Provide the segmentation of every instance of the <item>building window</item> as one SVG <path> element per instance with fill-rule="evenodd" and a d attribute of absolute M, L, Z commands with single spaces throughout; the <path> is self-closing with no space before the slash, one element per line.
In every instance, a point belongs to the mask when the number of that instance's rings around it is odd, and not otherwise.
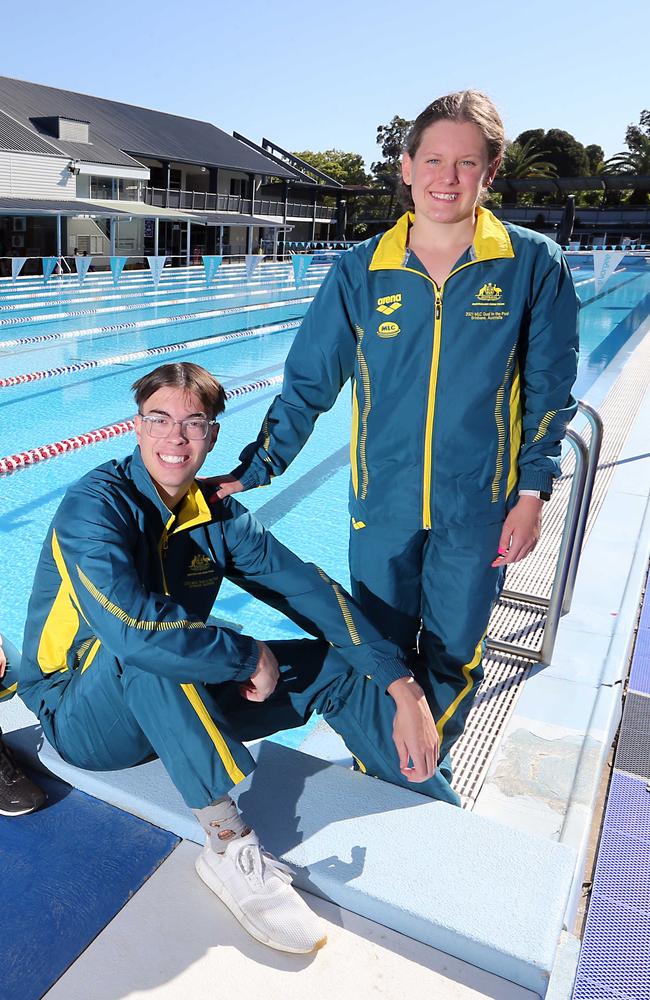
<path fill-rule="evenodd" d="M 114 199 L 115 195 L 114 190 L 114 180 L 111 178 L 90 176 L 90 197 L 105 200 Z"/>
<path fill-rule="evenodd" d="M 118 183 L 118 197 L 120 200 L 133 201 L 141 201 L 141 181 L 134 179 L 119 179 Z"/>

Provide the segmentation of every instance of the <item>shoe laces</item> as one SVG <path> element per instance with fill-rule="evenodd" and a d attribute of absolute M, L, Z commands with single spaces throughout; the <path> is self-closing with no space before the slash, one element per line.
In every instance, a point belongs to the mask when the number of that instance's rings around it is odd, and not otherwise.
<path fill-rule="evenodd" d="M 252 887 L 261 889 L 275 876 L 283 882 L 288 884 L 292 883 L 292 872 L 288 865 L 280 861 L 264 849 L 257 840 L 251 840 L 239 847 L 235 861 L 236 866 Z"/>
<path fill-rule="evenodd" d="M 12 784 L 20 778 L 22 773 L 18 767 L 14 758 L 11 752 L 0 738 L 0 776 L 6 784 Z"/>

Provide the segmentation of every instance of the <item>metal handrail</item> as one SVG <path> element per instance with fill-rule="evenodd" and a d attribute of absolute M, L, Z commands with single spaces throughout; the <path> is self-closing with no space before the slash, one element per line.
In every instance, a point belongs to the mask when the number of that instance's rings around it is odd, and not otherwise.
<path fill-rule="evenodd" d="M 562 604 L 562 615 L 567 614 L 570 609 L 572 600 L 586 526 L 601 449 L 604 431 L 602 418 L 594 408 L 583 401 L 579 401 L 578 410 L 587 420 L 591 429 L 591 434 L 588 449 L 588 459 L 585 485 L 567 579 L 567 583 Z"/>
<path fill-rule="evenodd" d="M 567 439 L 575 454 L 575 465 L 551 594 L 549 598 L 522 592 L 505 590 L 501 594 L 501 598 L 546 608 L 546 615 L 541 646 L 538 651 L 521 645 L 487 637 L 487 647 L 492 650 L 522 656 L 548 666 L 551 660 L 561 617 L 569 611 L 573 594 L 588 514 L 603 436 L 603 426 L 601 418 L 590 405 L 580 401 L 577 408 L 587 419 L 592 430 L 588 445 L 577 432 L 570 428 L 567 432 Z"/>

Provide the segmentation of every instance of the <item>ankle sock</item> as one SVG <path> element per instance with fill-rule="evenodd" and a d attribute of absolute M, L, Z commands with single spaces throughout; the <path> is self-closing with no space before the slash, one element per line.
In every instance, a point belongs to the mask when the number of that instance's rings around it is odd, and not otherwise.
<path fill-rule="evenodd" d="M 251 831 L 240 814 L 235 804 L 229 796 L 225 796 L 206 807 L 194 810 L 200 824 L 209 836 L 212 849 L 218 853 L 223 853 L 229 842 L 235 839 L 247 836 Z"/>

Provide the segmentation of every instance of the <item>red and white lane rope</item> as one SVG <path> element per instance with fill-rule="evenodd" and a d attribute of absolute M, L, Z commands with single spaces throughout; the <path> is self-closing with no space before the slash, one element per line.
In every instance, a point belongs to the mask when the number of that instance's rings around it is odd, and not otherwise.
<path fill-rule="evenodd" d="M 83 361 L 46 370 L 41 370 L 0 378 L 0 388 L 6 388 L 49 378 L 61 376 L 86 370 L 112 366 L 148 357 L 188 350 L 211 345 L 216 347 L 222 344 L 243 339 L 247 339 L 299 328 L 301 319 L 270 325 L 249 328 L 244 330 L 162 346 L 100 359 Z"/>
<path fill-rule="evenodd" d="M 72 339 L 95 335 L 101 335 L 130 330 L 138 330 L 184 322 L 189 322 L 220 317 L 231 314 L 267 310 L 289 305 L 310 303 L 314 296 L 302 296 L 304 297 L 240 306 L 236 306 L 196 313 L 183 314 L 146 320 L 121 323 L 79 330 L 33 336 L 0 341 L 1 350 L 20 346 Z"/>
<path fill-rule="evenodd" d="M 5 457 L 0 459 L 0 474 L 9 474 L 27 466 L 97 443 L 131 432 L 134 428 L 134 419 L 127 419 L 65 439 Z M 281 374 L 241 385 L 226 391 L 226 400 L 230 400 L 261 389 L 281 384 L 283 376 Z"/>

